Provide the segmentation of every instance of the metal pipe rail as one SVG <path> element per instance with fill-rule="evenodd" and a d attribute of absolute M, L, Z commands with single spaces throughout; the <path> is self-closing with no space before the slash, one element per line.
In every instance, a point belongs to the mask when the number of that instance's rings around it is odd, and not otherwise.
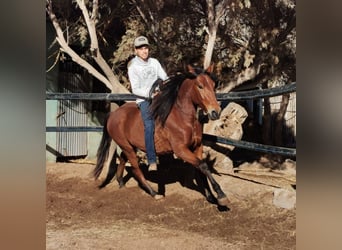
<path fill-rule="evenodd" d="M 296 82 L 282 86 L 269 89 L 262 89 L 239 92 L 217 93 L 216 96 L 218 101 L 234 101 L 263 98 L 275 96 L 296 91 Z M 133 94 L 123 94 L 101 93 L 51 93 L 47 92 L 46 95 L 46 100 L 96 100 L 119 101 L 133 101 L 139 98 L 144 98 Z"/>
<path fill-rule="evenodd" d="M 267 153 L 278 154 L 292 157 L 296 156 L 296 148 L 289 148 L 281 147 L 266 145 L 255 143 L 240 140 L 236 140 L 207 134 L 203 134 L 203 140 L 214 142 L 221 143 L 255 151 Z M 81 126 L 77 127 L 46 127 L 46 132 L 102 132 L 103 126 L 84 127 Z"/>
<path fill-rule="evenodd" d="M 233 101 L 255 99 L 275 96 L 297 91 L 296 90 L 296 82 L 286 85 L 269 89 L 263 89 L 239 92 L 219 93 L 216 94 L 218 101 Z M 296 149 L 265 145 L 261 144 L 243 141 L 239 141 L 207 134 L 203 134 L 203 140 L 231 145 L 238 147 L 261 152 L 277 154 L 289 156 L 296 156 Z M 132 94 L 122 94 L 100 93 L 46 93 L 46 100 L 96 100 L 119 101 L 133 101 L 139 96 Z M 46 132 L 101 132 L 104 128 L 101 126 L 88 127 L 84 126 L 72 127 L 50 127 L 46 127 Z"/>
<path fill-rule="evenodd" d="M 221 143 L 234 146 L 237 147 L 255 151 L 267 153 L 278 154 L 292 157 L 296 156 L 296 148 L 289 148 L 274 146 L 255 143 L 239 140 L 230 139 L 216 136 L 215 135 L 203 134 L 203 140 L 206 140 L 212 142 Z"/>

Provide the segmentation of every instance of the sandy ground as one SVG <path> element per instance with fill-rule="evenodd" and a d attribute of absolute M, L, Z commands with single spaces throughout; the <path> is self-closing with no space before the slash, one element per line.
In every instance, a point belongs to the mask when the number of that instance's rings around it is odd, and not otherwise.
<path fill-rule="evenodd" d="M 95 181 L 91 175 L 94 166 L 93 162 L 79 162 L 75 163 L 47 163 L 46 168 L 47 191 L 46 196 L 46 249 L 141 249 L 189 249 L 295 249 L 296 243 L 296 209 L 286 209 L 273 206 L 273 191 L 277 188 L 284 187 L 284 179 L 259 174 L 253 178 L 249 175 L 236 175 L 227 173 L 221 169 L 216 169 L 214 177 L 228 196 L 231 202 L 230 207 L 222 207 L 209 203 L 197 189 L 196 184 L 192 177 L 193 170 L 188 166 L 180 165 L 162 168 L 160 165 L 158 171 L 148 171 L 145 176 L 156 190 L 165 190 L 165 199 L 156 201 L 140 188 L 134 178 L 129 178 L 124 188 L 119 189 L 117 182 L 113 181 L 103 189 L 96 188 L 105 175 L 100 175 L 100 180 Z M 165 185 L 157 185 L 162 178 Z"/>

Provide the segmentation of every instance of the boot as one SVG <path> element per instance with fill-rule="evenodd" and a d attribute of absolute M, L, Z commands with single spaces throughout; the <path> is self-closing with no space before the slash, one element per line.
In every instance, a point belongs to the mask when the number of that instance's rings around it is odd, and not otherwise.
<path fill-rule="evenodd" d="M 148 169 L 150 170 L 148 171 L 156 171 L 157 169 L 157 164 L 156 163 L 152 163 L 153 164 L 150 164 Z"/>

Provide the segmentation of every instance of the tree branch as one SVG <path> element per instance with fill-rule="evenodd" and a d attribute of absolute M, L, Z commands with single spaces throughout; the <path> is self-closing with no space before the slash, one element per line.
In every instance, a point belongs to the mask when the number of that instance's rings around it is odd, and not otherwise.
<path fill-rule="evenodd" d="M 218 26 L 221 18 L 224 16 L 227 10 L 228 5 L 229 1 L 230 0 L 225 0 L 221 2 L 216 6 L 216 11 L 215 26 Z"/>
<path fill-rule="evenodd" d="M 67 43 L 64 37 L 63 32 L 58 22 L 57 18 L 53 12 L 52 9 L 52 5 L 51 1 L 47 1 L 48 5 L 46 9 L 47 12 L 54 27 L 56 31 L 56 39 L 60 46 L 61 46 L 61 50 L 67 53 L 72 59 L 74 61 L 78 64 L 87 69 L 90 74 L 91 74 L 106 85 L 111 91 L 113 88 L 111 84 L 107 78 L 106 78 L 96 70 L 93 66 L 83 59 L 73 50 L 70 47 Z"/>
<path fill-rule="evenodd" d="M 69 47 L 65 41 L 62 31 L 59 25 L 56 17 L 52 11 L 51 0 L 49 6 L 49 12 L 50 18 L 53 22 L 55 28 L 57 32 L 57 39 L 64 50 L 71 56 L 74 61 L 87 69 L 92 74 L 104 83 L 110 89 L 112 93 L 127 93 L 129 92 L 119 81 L 107 63 L 102 56 L 99 49 L 98 40 L 96 30 L 96 19 L 98 11 L 98 0 L 94 0 L 92 14 L 91 18 L 89 17 L 89 13 L 86 7 L 84 0 L 77 0 L 77 3 L 81 10 L 87 26 L 91 42 L 90 48 L 91 54 L 95 61 L 99 66 L 102 70 L 106 77 L 105 77 L 96 70 Z M 60 32 L 57 31 L 60 30 Z"/>
<path fill-rule="evenodd" d="M 96 16 L 94 16 L 97 11 L 97 1 L 94 1 L 93 5 L 92 18 L 89 17 L 88 11 L 85 5 L 85 4 L 84 0 L 77 0 L 77 3 L 81 10 L 86 23 L 88 29 L 91 42 L 90 51 L 91 49 L 92 55 L 96 57 L 96 53 L 97 54 L 99 49 L 98 46 L 98 40 L 95 27 L 95 22 Z"/>
<path fill-rule="evenodd" d="M 226 93 L 230 91 L 234 88 L 242 84 L 247 81 L 254 79 L 255 77 L 259 75 L 261 67 L 265 65 L 264 64 L 260 64 L 253 67 L 250 67 L 244 70 L 243 70 L 236 75 L 233 80 L 226 84 L 225 83 L 225 87 L 224 87 L 217 92 Z"/>

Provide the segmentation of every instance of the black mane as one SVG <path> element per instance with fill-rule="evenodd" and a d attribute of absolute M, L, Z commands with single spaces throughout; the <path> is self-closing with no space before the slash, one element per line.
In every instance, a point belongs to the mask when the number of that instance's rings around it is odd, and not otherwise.
<path fill-rule="evenodd" d="M 166 80 L 164 82 L 159 79 L 154 83 L 151 89 L 150 96 L 155 89 L 159 87 L 159 94 L 153 98 L 150 107 L 151 112 L 153 117 L 157 120 L 158 118 L 161 123 L 163 127 L 172 107 L 176 100 L 180 86 L 186 79 L 192 79 L 196 78 L 198 74 L 206 73 L 203 69 L 199 68 L 195 68 L 195 74 L 189 72 L 181 73 L 177 73 Z"/>

